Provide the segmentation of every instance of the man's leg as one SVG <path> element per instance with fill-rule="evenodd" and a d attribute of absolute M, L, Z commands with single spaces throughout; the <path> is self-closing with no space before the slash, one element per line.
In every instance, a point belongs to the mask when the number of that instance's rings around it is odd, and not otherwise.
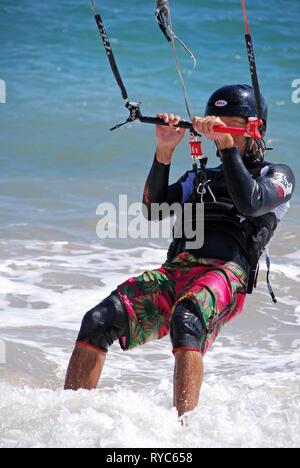
<path fill-rule="evenodd" d="M 66 378 L 65 386 L 65 390 L 72 390 L 76 391 L 80 389 L 84 389 L 91 390 L 97 387 L 106 359 L 106 352 L 83 346 L 80 342 L 75 347 L 69 365 Z"/>
<path fill-rule="evenodd" d="M 71 358 L 67 373 L 65 385 L 65 390 L 77 390 L 81 388 L 91 390 L 97 387 L 105 362 L 107 351 L 114 341 L 128 335 L 128 315 L 117 295 L 112 295 L 85 315 L 74 351 Z"/>
<path fill-rule="evenodd" d="M 199 352 L 183 350 L 178 350 L 175 354 L 174 388 L 174 405 L 177 409 L 179 417 L 188 412 L 193 411 L 198 405 L 201 387 L 203 382 L 204 372 L 203 358 Z"/>
<path fill-rule="evenodd" d="M 202 354 L 202 342 L 206 335 L 206 329 L 202 320 L 192 302 L 185 301 L 180 303 L 175 309 L 171 324 L 171 338 L 173 345 L 173 350 L 175 357 L 174 386 L 174 404 L 177 409 L 180 416 L 195 409 L 199 402 L 200 390 L 203 382 L 204 368 Z"/>

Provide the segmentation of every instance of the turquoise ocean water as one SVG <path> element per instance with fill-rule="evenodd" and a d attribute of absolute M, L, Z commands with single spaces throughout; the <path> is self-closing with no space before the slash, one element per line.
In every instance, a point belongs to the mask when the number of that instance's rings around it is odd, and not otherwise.
<path fill-rule="evenodd" d="M 298 187 L 291 210 L 273 243 L 273 281 L 280 300 L 277 308 L 270 304 L 264 283 L 264 271 L 257 295 L 249 299 L 245 315 L 227 330 L 208 358 L 208 377 L 205 385 L 203 409 L 195 415 L 194 425 L 201 437 L 183 435 L 172 410 L 171 391 L 172 360 L 169 341 L 154 344 L 121 358 L 117 348 L 113 351 L 104 379 L 105 391 L 89 396 L 83 392 L 78 398 L 51 391 L 61 387 L 69 355 L 83 313 L 106 295 L 122 280 L 159 264 L 164 259 L 164 243 L 114 241 L 105 245 L 96 236 L 96 208 L 99 203 L 116 201 L 119 193 L 128 194 L 131 201 L 140 201 L 145 179 L 152 162 L 155 148 L 154 127 L 138 124 L 110 133 L 109 128 L 128 117 L 107 61 L 88 0 L 67 0 L 6 2 L 0 1 L 0 79 L 5 80 L 7 88 L 6 104 L 0 104 L 0 312 L 2 317 L 0 338 L 7 348 L 6 365 L 0 367 L 0 413 L 3 424 L 0 428 L 0 446 L 38 445 L 141 446 L 149 444 L 176 446 L 241 445 L 260 446 L 299 445 L 299 329 L 300 238 L 299 234 L 300 194 Z M 299 134 L 300 104 L 292 103 L 293 81 L 300 78 L 300 1 L 250 0 L 248 6 L 262 90 L 269 102 L 270 114 L 268 141 L 275 150 L 268 157 L 274 161 L 288 163 L 300 176 Z M 154 17 L 155 2 L 151 0 L 98 0 L 123 78 L 132 100 L 142 101 L 143 114 L 152 115 L 162 111 L 179 113 L 186 118 L 182 94 L 169 45 L 162 36 Z M 221 85 L 250 81 L 244 38 L 244 25 L 239 0 L 171 0 L 174 29 L 194 51 L 198 64 L 194 71 L 189 57 L 180 53 L 193 113 L 202 116 L 208 96 Z M 172 178 L 176 178 L 190 168 L 187 141 L 179 148 L 172 170 Z M 212 165 L 218 164 L 211 142 L 203 145 Z M 14 417 L 9 409 L 14 404 L 20 417 Z M 123 431 L 130 425 L 133 437 Z M 121 408 L 123 420 L 116 421 Z M 208 419 L 214 413 L 215 426 Z M 164 436 L 158 435 L 163 426 Z"/>

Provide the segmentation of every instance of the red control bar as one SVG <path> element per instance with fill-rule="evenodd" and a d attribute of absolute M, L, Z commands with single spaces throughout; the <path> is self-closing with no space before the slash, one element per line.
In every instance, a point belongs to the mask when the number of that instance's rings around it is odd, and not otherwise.
<path fill-rule="evenodd" d="M 235 135 L 239 135 L 255 139 L 259 139 L 263 138 L 259 130 L 259 127 L 263 126 L 264 124 L 262 120 L 255 117 L 253 118 L 249 118 L 248 121 L 246 128 L 244 128 L 217 126 L 214 127 L 214 131 L 218 133 L 222 133 Z"/>

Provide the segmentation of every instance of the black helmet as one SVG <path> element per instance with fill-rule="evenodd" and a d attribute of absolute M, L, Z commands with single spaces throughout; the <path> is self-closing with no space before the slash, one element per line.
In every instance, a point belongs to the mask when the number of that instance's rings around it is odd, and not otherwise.
<path fill-rule="evenodd" d="M 205 116 L 213 115 L 218 116 L 239 117 L 244 118 L 257 117 L 257 108 L 254 91 L 252 87 L 248 85 L 228 85 L 230 86 L 225 86 L 217 90 L 210 98 L 206 107 Z M 261 94 L 262 110 L 262 118 L 264 121 L 266 130 L 268 117 L 268 109 L 267 102 Z"/>

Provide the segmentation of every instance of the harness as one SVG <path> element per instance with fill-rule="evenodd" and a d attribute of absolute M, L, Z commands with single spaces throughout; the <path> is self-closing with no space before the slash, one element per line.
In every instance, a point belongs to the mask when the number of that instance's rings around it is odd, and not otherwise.
<path fill-rule="evenodd" d="M 247 290 L 247 294 L 252 294 L 257 285 L 258 276 L 260 268 L 259 261 L 264 251 L 266 252 L 267 276 L 266 280 L 268 289 L 273 302 L 277 303 L 270 281 L 271 262 L 269 252 L 267 247 L 274 234 L 278 224 L 275 213 L 269 213 L 258 218 L 246 217 L 239 213 L 231 200 L 226 198 L 216 198 L 213 193 L 214 200 L 210 201 L 203 200 L 204 196 L 208 199 L 208 189 L 204 194 L 199 189 L 198 182 L 202 178 L 198 176 L 195 180 L 194 190 L 189 202 L 194 203 L 203 203 L 205 212 L 205 225 L 209 231 L 221 232 L 234 239 L 248 261 L 250 268 Z M 181 231 L 183 235 L 181 239 L 177 239 L 174 237 L 168 252 L 167 262 L 169 263 L 173 261 L 175 257 L 184 251 L 186 240 L 184 233 L 184 225 L 182 224 Z M 176 224 L 175 224 L 173 233 L 178 232 Z M 207 174 L 203 177 L 207 178 Z"/>

